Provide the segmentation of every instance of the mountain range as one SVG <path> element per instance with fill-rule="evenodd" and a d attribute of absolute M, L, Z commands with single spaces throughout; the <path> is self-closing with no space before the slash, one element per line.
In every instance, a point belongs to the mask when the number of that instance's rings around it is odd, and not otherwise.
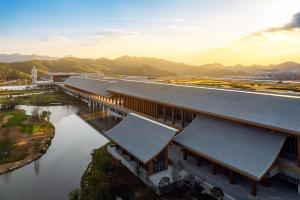
<path fill-rule="evenodd" d="M 10 55 L 0 54 L 0 80 L 8 80 L 21 78 L 29 78 L 32 67 L 36 66 L 38 70 L 39 76 L 43 76 L 50 72 L 101 72 L 107 75 L 132 75 L 137 76 L 160 77 L 189 76 L 221 77 L 236 76 L 247 76 L 271 74 L 278 75 L 282 74 L 287 75 L 290 77 L 298 77 L 300 73 L 300 64 L 293 62 L 287 62 L 275 65 L 261 65 L 245 66 L 241 65 L 231 66 L 226 66 L 217 63 L 194 66 L 182 63 L 174 62 L 162 59 L 143 57 L 124 56 L 116 59 L 109 59 L 105 58 L 95 59 L 85 59 L 68 56 L 69 57 L 58 58 L 34 55 L 28 56 L 17 54 Z M 20 61 L 23 57 L 24 61 Z M 8 62 L 9 60 L 14 62 Z"/>

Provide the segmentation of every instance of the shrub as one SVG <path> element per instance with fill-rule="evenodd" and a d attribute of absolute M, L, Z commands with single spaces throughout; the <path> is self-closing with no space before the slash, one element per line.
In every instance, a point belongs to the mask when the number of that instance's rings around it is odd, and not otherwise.
<path fill-rule="evenodd" d="M 79 200 L 80 198 L 80 189 L 78 188 L 74 190 L 69 193 L 69 200 Z"/>
<path fill-rule="evenodd" d="M 1 105 L 0 110 L 5 111 L 5 112 L 17 109 L 18 106 L 16 104 L 13 100 L 9 99 L 10 100 L 5 100 Z"/>
<path fill-rule="evenodd" d="M 159 182 L 158 187 L 160 189 L 171 184 L 171 181 L 169 177 L 162 177 Z"/>
<path fill-rule="evenodd" d="M 31 112 L 31 118 L 34 120 L 39 120 L 40 118 L 40 116 L 39 107 L 34 107 L 32 111 Z"/>
<path fill-rule="evenodd" d="M 214 187 L 210 189 L 210 195 L 217 199 L 223 199 L 224 195 L 224 194 L 221 188 L 217 187 Z"/>

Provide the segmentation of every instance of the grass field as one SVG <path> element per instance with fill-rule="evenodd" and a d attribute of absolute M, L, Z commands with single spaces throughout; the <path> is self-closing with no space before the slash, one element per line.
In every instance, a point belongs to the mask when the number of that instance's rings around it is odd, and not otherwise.
<path fill-rule="evenodd" d="M 298 95 L 300 95 L 300 83 L 278 82 L 257 81 L 231 80 L 198 79 L 194 78 L 196 79 L 178 79 L 168 80 L 164 82 L 175 84 L 192 85 L 198 86 L 213 87 L 232 89 L 236 89 L 254 91 L 270 92 L 283 93 L 288 93 Z"/>

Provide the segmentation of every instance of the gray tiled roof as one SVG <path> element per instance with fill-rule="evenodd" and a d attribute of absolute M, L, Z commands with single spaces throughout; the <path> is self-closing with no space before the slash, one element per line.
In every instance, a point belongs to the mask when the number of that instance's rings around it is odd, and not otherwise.
<path fill-rule="evenodd" d="M 136 81 L 123 81 L 107 89 L 112 92 L 138 97 L 150 100 L 164 103 L 197 111 L 203 113 L 236 120 L 243 122 L 280 130 L 300 134 L 300 97 L 283 95 L 271 94 L 233 90 L 212 88 L 189 86 L 184 86 L 168 84 L 155 83 Z"/>
<path fill-rule="evenodd" d="M 284 143 L 286 136 L 278 133 L 273 133 L 264 129 L 251 127 L 247 125 L 238 124 L 227 120 L 219 119 L 213 117 L 201 116 L 198 115 L 190 125 L 174 138 L 174 141 L 193 151 L 231 168 L 235 169 L 247 176 L 256 180 L 260 180 L 276 159 Z"/>
<path fill-rule="evenodd" d="M 174 136 L 178 130 L 167 126 L 151 120 L 138 115 L 137 114 L 129 113 L 121 122 L 111 129 L 105 133 L 106 136 L 119 145 L 138 159 L 144 163 L 146 163 L 163 149 L 170 141 Z"/>
<path fill-rule="evenodd" d="M 63 83 L 73 87 L 87 91 L 95 94 L 107 97 L 111 97 L 111 93 L 107 91 L 107 88 L 111 87 L 112 85 L 116 83 L 116 81 L 112 81 L 95 79 L 84 78 L 82 77 L 71 76 Z"/>

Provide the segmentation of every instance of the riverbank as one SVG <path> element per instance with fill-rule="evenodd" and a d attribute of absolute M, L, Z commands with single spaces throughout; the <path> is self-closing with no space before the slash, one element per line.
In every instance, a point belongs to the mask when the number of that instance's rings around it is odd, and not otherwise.
<path fill-rule="evenodd" d="M 40 158 L 47 150 L 51 143 L 51 141 L 54 136 L 55 129 L 53 125 L 48 121 L 44 119 L 33 119 L 32 116 L 26 115 L 24 110 L 11 110 L 13 111 L 0 112 L 0 123 L 1 127 L 0 132 L 0 174 L 6 173 L 12 171 L 28 164 Z"/>
<path fill-rule="evenodd" d="M 153 200 L 157 198 L 154 192 L 144 184 L 134 175 L 130 172 L 120 163 L 111 156 L 106 150 L 106 145 L 92 152 L 92 160 L 82 178 L 81 183 L 81 188 L 72 192 L 71 196 L 79 192 L 80 194 L 80 199 L 88 200 L 93 199 L 117 199 L 118 196 L 122 199 Z M 75 199 L 77 198 L 70 197 L 70 199 Z"/>
<path fill-rule="evenodd" d="M 0 94 L 0 105 L 8 100 L 13 100 L 15 104 L 22 105 L 46 106 L 49 105 L 64 105 L 75 104 L 78 102 L 74 98 L 61 92 L 51 89 L 47 89 L 49 90 L 42 89 L 44 90 L 32 90 L 30 93 L 28 90 L 16 91 L 10 91 L 13 93 L 9 93 L 9 90 L 4 93 Z"/>

